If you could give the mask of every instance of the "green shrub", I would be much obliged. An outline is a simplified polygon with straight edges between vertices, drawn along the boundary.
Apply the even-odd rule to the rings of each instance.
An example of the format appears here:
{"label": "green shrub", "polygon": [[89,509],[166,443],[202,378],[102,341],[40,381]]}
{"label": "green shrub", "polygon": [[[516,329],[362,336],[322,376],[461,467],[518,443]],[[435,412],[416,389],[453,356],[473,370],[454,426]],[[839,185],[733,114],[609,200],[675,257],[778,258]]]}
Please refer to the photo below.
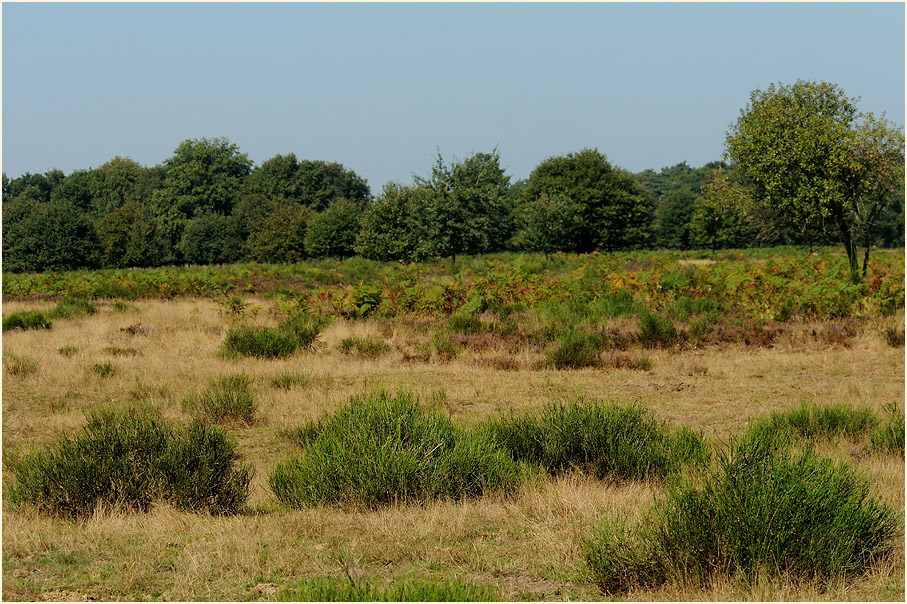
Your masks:
{"label": "green shrub", "polygon": [[280,591],[277,596],[277,601],[318,602],[350,602],[373,601],[422,602],[498,601],[498,595],[495,587],[478,585],[457,581],[448,581],[440,582],[413,580],[393,584],[385,589],[378,588],[366,582],[353,582],[347,578],[327,577],[302,578],[298,586]]}
{"label": "green shrub", "polygon": [[453,333],[459,334],[470,335],[480,333],[483,329],[483,325],[481,319],[475,315],[461,314],[456,314],[451,316],[448,322],[448,330]]}
{"label": "green shrub", "polygon": [[3,364],[8,373],[14,376],[23,377],[37,373],[39,366],[39,361],[25,355],[18,355],[10,353],[3,355]]}
{"label": "green shrub", "polygon": [[537,415],[510,416],[487,423],[484,427],[496,442],[510,452],[514,459],[540,465],[549,473],[558,473],[574,469],[588,471],[600,478],[616,480],[663,478],[686,463],[705,464],[709,457],[708,448],[700,436],[685,428],[672,432],[642,407],[578,401],[567,405],[559,404],[550,405]]}
{"label": "green shrub", "polygon": [[369,395],[352,397],[347,405],[330,417],[300,430],[305,448],[303,455],[278,464],[269,477],[269,485],[280,501],[295,507],[329,504],[357,503],[372,507],[395,502],[422,501],[439,498],[475,497],[490,491],[511,490],[523,479],[525,470],[482,434],[466,433],[458,429],[442,414],[421,409],[411,394],[378,392]]}
{"label": "green shrub", "polygon": [[84,427],[73,439],[66,435],[50,448],[10,462],[8,466],[14,478],[8,497],[14,505],[29,503],[48,513],[74,518],[90,516],[98,505],[145,510],[155,501],[165,501],[187,510],[204,510],[216,514],[238,513],[246,501],[252,470],[238,465],[239,458],[234,445],[221,430],[195,422],[183,430],[163,420],[157,412],[145,407],[135,407],[121,413],[106,410],[93,413]]}
{"label": "green shrub", "polygon": [[58,353],[62,356],[67,357],[71,357],[78,353],[80,347],[73,345],[66,345],[58,348]]}
{"label": "green shrub", "polygon": [[2,326],[2,331],[5,332],[15,329],[50,329],[52,326],[52,321],[46,317],[43,313],[39,312],[25,311],[26,312],[14,313],[3,319]]}
{"label": "green shrub", "polygon": [[876,428],[879,422],[878,418],[869,408],[858,408],[842,405],[818,406],[804,403],[800,408],[781,413],[775,412],[767,419],[757,421],[750,427],[750,434],[767,433],[767,437],[776,434],[784,434],[796,436],[811,441],[822,439],[847,438],[851,440],[858,440],[871,434]]}
{"label": "green shrub", "polygon": [[263,358],[282,358],[287,357],[295,353],[298,347],[298,341],[293,335],[277,328],[254,328],[245,326],[229,329],[221,349],[223,354],[230,357],[249,356]]}
{"label": "green shrub", "polygon": [[134,305],[118,299],[119,300],[114,300],[112,307],[112,312],[138,312],[139,308]]}
{"label": "green shrub", "polygon": [[603,346],[603,340],[601,334],[587,332],[570,328],[560,335],[555,345],[546,351],[547,364],[557,369],[578,369],[586,367],[593,367],[601,365],[600,352]]}
{"label": "green shrub", "polygon": [[899,454],[903,458],[905,454],[905,415],[903,407],[896,404],[890,404],[885,407],[889,417],[871,436],[873,450]]}
{"label": "green shrub", "polygon": [[279,329],[293,336],[296,340],[299,348],[310,350],[314,350],[319,335],[326,323],[320,318],[301,314],[292,316],[281,323]]}
{"label": "green shrub", "polygon": [[344,354],[355,354],[362,357],[371,358],[377,358],[390,351],[390,346],[382,340],[371,337],[347,337],[342,340],[339,349]]}
{"label": "green shrub", "polygon": [[251,379],[246,374],[242,374],[219,378],[210,381],[208,389],[200,395],[191,395],[183,401],[184,408],[193,415],[199,418],[205,418],[215,423],[229,422],[254,423],[257,406],[251,390]]}
{"label": "green shrub", "polygon": [[435,333],[431,337],[429,341],[420,346],[419,350],[424,355],[430,357],[434,357],[442,361],[449,361],[455,358],[459,354],[460,348],[447,335]]}
{"label": "green shrub", "polygon": [[277,388],[288,390],[297,385],[305,386],[310,382],[311,376],[303,373],[287,370],[283,370],[278,373],[269,379],[270,386]]}
{"label": "green shrub", "polygon": [[79,316],[91,314],[95,314],[97,309],[87,298],[68,296],[59,301],[49,315],[54,318],[65,319],[70,319]]}
{"label": "green shrub", "polygon": [[621,527],[620,522],[610,521],[586,546],[587,562],[596,583],[605,593],[621,593],[635,586],[655,586],[668,581],[697,581],[708,584],[720,574],[726,577],[741,574],[751,580],[765,571],[776,576],[793,576],[824,581],[864,571],[878,558],[890,551],[902,525],[897,513],[887,505],[870,498],[868,485],[846,466],[817,456],[809,450],[794,451],[782,436],[759,435],[743,439],[731,453],[720,456],[718,465],[704,474],[700,483],[685,479],[670,485],[666,494],[632,531]]}
{"label": "green shrub", "polygon": [[656,313],[646,311],[640,314],[639,320],[640,322],[639,331],[637,337],[639,342],[646,348],[654,348],[666,346],[670,346],[676,343],[678,339],[678,334],[673,321],[669,318]]}

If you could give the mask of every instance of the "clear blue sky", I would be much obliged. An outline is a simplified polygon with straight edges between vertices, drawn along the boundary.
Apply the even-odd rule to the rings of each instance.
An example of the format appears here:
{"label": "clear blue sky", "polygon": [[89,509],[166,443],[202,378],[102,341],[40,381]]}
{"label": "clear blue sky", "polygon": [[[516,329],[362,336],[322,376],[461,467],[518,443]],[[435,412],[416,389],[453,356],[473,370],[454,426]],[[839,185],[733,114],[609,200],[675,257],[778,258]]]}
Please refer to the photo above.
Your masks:
{"label": "clear blue sky", "polygon": [[2,170],[10,177],[58,168],[66,172],[100,165],[119,154],[150,166],[166,160],[183,139],[226,136],[257,164],[278,154],[340,162],[368,180],[374,194],[390,179],[409,183],[413,174],[427,175],[438,149],[447,160],[497,148],[511,178],[525,178],[543,159],[595,146],[614,164],[634,172],[687,162],[694,167],[721,158],[725,134],[754,89],[801,79],[831,81],[861,100],[859,109],[881,113],[903,126],[905,101],[905,4],[271,4],[2,4]]}

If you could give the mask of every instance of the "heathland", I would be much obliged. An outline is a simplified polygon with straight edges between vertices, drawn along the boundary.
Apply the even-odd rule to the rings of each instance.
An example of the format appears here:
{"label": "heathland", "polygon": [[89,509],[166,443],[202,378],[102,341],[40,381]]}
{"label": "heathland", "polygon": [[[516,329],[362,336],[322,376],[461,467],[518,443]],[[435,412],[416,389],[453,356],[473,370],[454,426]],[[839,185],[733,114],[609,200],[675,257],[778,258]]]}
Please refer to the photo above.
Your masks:
{"label": "heathland", "polygon": [[3,275],[3,598],[10,600],[378,600],[603,600],[904,600],[904,252],[877,249],[867,277],[855,284],[843,250],[779,248],[737,251],[475,256],[425,263],[385,263],[358,258],[309,262]]}

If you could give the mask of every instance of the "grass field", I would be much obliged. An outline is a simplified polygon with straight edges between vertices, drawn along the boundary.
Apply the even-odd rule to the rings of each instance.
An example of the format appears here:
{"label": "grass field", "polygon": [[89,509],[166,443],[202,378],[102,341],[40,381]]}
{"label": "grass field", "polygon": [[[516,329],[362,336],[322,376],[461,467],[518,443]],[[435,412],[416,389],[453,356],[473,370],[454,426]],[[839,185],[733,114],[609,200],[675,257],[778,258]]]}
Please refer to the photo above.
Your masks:
{"label": "grass field", "polygon": [[[322,329],[313,349],[302,347],[286,357],[224,355],[227,334],[240,326],[275,329],[287,319],[287,298],[247,294],[240,309],[218,296],[91,301],[95,312],[56,312],[51,328],[15,329],[3,334],[3,598],[7,600],[291,600],[318,593],[305,581],[371,587],[361,593],[460,593],[459,585],[475,586],[479,599],[526,600],[597,600],[614,597],[601,593],[586,564],[586,546],[604,520],[623,515],[633,524],[666,492],[662,479],[600,480],[580,469],[535,475],[511,491],[374,506],[349,503],[292,508],[278,501],[267,481],[275,466],[302,452],[293,436],[307,423],[330,417],[355,396],[377,391],[413,393],[421,407],[443,414],[455,427],[470,431],[507,414],[539,413],[551,404],[595,400],[644,407],[671,429],[686,426],[703,437],[713,451],[722,451],[760,420],[807,405],[865,407],[882,420],[905,400],[903,297],[895,310],[763,323],[747,334],[772,332],[771,339],[718,337],[694,339],[692,325],[710,309],[698,306],[681,318],[677,305],[660,305],[681,335],[649,345],[640,337],[638,311],[575,320],[578,332],[611,335],[593,351],[590,365],[558,370],[553,351],[567,322],[524,311],[506,329],[500,320],[476,312],[479,322],[427,315],[337,312]],[[64,435],[76,435],[93,411],[149,404],[174,425],[187,425],[199,412],[198,402],[224,384],[240,384],[254,399],[255,413],[216,421],[236,443],[240,458],[254,470],[246,506],[238,515],[195,513],[161,501],[144,512],[105,506],[74,520],[46,513],[33,504],[13,505],[8,499],[12,462],[31,451],[47,450]],[[890,505],[902,520],[891,553],[873,561],[866,572],[825,581],[767,573],[752,577],[724,575],[706,584],[676,580],[653,588],[634,587],[616,597],[632,600],[904,600],[904,455],[875,449],[866,435],[818,438],[815,451],[845,462],[869,482],[870,496]],[[5,298],[3,317],[28,310],[53,315],[57,300],[35,298],[32,292],[25,299]],[[391,587],[454,584],[455,591],[391,592]],[[718,326],[742,316],[731,312],[714,319]],[[903,256],[897,279],[903,292]]]}

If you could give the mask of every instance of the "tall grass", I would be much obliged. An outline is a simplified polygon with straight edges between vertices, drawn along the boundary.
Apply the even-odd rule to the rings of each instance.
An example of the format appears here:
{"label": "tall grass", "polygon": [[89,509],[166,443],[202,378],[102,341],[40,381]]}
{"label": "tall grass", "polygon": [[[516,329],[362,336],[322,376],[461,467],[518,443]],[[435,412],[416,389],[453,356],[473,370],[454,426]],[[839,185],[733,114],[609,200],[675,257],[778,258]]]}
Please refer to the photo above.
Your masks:
{"label": "tall grass", "polygon": [[556,473],[577,469],[590,472],[602,479],[622,480],[664,477],[688,463],[698,464],[707,463],[709,456],[708,448],[700,436],[686,428],[673,431],[640,406],[622,406],[595,401],[590,402],[577,401],[566,405],[556,403],[547,407],[539,414],[515,415],[486,423],[483,428],[517,460],[541,465],[547,472]]}
{"label": "tall grass", "polygon": [[51,312],[50,316],[54,318],[65,319],[69,319],[84,315],[95,314],[97,309],[86,297],[66,296],[58,303]]}
{"label": "tall grass", "polygon": [[889,506],[870,497],[868,485],[847,466],[815,455],[811,450],[793,450],[787,437],[761,434],[743,439],[732,451],[719,455],[718,462],[697,481],[688,478],[675,482],[636,527],[628,528],[621,520],[607,522],[586,547],[587,562],[594,580],[605,593],[620,593],[635,586],[652,587],[669,581],[709,583],[716,579],[741,574],[751,580],[762,574],[824,580],[864,572],[875,560],[891,551],[902,526],[898,514]]}
{"label": "tall grass", "polygon": [[314,602],[349,602],[372,601],[423,602],[444,602],[495,601],[499,599],[496,589],[491,586],[481,586],[471,583],[456,581],[447,581],[441,582],[410,580],[394,584],[382,589],[364,581],[354,582],[346,578],[328,577],[302,578],[296,587],[281,590],[277,596],[277,601]]}
{"label": "tall grass", "polygon": [[237,326],[229,329],[221,349],[223,355],[234,358],[248,356],[263,358],[283,358],[292,355],[299,349],[311,350],[315,347],[317,339],[324,324],[320,319],[298,315],[289,318],[275,328],[256,328],[248,326]]}
{"label": "tall grass", "polygon": [[3,365],[7,372],[11,375],[19,377],[24,377],[35,374],[40,366],[38,361],[26,355],[20,355],[9,353],[3,355]]}
{"label": "tall grass", "polygon": [[895,404],[890,404],[886,406],[887,418],[881,426],[872,434],[871,439],[873,449],[878,451],[899,454],[903,458],[905,454],[905,415],[903,406]]}
{"label": "tall grass", "polygon": [[147,510],[153,501],[167,501],[183,509],[221,514],[237,513],[246,502],[252,470],[240,465],[235,446],[220,429],[199,423],[180,428],[163,420],[158,413],[146,407],[134,407],[125,412],[99,411],[92,414],[81,431],[73,437],[65,436],[47,450],[35,452],[6,464],[14,479],[8,491],[9,501],[15,505],[29,503],[48,513],[73,518],[90,516],[99,505]]}
{"label": "tall grass", "polygon": [[766,437],[782,434],[795,436],[812,441],[824,439],[847,438],[851,440],[858,440],[871,434],[879,425],[879,419],[870,408],[860,408],[844,405],[825,405],[803,404],[799,408],[784,412],[774,412],[766,419],[756,421],[750,428],[750,433],[765,433]]}
{"label": "tall grass", "polygon": [[343,339],[338,347],[343,354],[350,355],[354,354],[357,356],[367,358],[377,358],[390,351],[390,346],[383,340],[372,337],[360,337],[352,336]]}
{"label": "tall grass", "polygon": [[294,507],[310,506],[320,504],[363,504],[372,508],[386,503],[478,496],[490,491],[513,489],[524,476],[525,470],[483,435],[464,432],[454,426],[446,416],[420,408],[412,394],[378,392],[353,398],[333,416],[298,431],[305,436],[300,441],[305,447],[303,455],[279,464],[269,476],[269,485],[280,500]]}
{"label": "tall grass", "polygon": [[201,394],[188,396],[183,402],[183,406],[188,412],[201,419],[206,419],[214,423],[235,422],[250,424],[254,423],[257,409],[257,405],[252,392],[252,381],[248,375],[242,373],[237,375],[218,378],[210,381],[207,389]]}
{"label": "tall grass", "polygon": [[601,362],[600,353],[605,343],[601,333],[592,333],[577,329],[569,328],[558,338],[556,343],[546,351],[546,360],[548,365],[557,369],[576,369],[599,366]]}

